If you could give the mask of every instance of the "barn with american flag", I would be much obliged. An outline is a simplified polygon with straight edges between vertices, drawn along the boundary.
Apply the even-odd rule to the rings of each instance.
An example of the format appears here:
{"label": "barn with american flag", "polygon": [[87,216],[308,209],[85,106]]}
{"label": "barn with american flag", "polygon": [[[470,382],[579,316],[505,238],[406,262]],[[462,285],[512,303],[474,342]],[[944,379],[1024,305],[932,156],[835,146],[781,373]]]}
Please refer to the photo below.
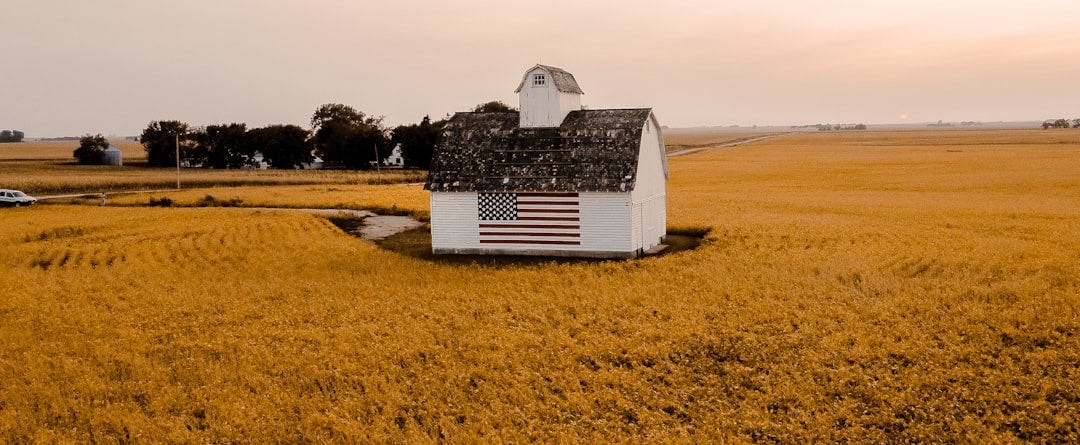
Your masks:
{"label": "barn with american flag", "polygon": [[521,111],[456,113],[446,124],[442,142],[435,151],[425,189],[431,192],[432,249],[435,254],[495,254],[633,258],[662,248],[666,232],[666,183],[668,172],[661,127],[651,109],[582,109],[580,103],[581,89],[573,75],[556,67],[537,65],[526,71],[517,89]]}

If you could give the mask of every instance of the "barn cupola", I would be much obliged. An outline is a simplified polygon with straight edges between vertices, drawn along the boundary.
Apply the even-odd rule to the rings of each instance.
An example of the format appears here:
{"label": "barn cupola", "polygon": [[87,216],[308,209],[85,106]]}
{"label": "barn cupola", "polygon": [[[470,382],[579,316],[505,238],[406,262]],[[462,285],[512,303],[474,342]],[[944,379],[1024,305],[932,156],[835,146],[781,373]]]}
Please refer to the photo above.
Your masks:
{"label": "barn cupola", "polygon": [[559,127],[569,112],[581,109],[581,102],[580,98],[583,93],[572,74],[559,68],[543,65],[536,65],[525,72],[520,84],[515,92],[519,94],[519,105],[520,111],[519,126],[523,128],[534,127]]}

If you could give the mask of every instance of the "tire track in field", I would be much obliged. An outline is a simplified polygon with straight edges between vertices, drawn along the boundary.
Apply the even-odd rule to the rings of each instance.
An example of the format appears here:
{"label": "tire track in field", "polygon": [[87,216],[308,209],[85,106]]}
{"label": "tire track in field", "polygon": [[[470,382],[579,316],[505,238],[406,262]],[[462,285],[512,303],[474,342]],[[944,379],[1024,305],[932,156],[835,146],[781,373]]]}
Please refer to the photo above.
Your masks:
{"label": "tire track in field", "polygon": [[727,142],[703,147],[691,148],[673,151],[666,154],[667,158],[682,156],[703,151],[706,150],[720,148],[730,148],[753,143],[769,139],[780,136],[788,135],[793,133],[779,133],[746,139]]}

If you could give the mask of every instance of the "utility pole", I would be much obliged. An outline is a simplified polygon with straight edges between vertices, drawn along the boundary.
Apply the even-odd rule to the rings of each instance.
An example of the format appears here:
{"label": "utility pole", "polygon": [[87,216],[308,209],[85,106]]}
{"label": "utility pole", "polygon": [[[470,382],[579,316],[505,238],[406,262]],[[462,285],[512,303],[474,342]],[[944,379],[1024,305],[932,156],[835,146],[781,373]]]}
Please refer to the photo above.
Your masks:
{"label": "utility pole", "polygon": [[375,152],[376,158],[377,175],[381,175],[381,159],[379,156],[378,150],[377,148],[377,144],[373,143],[373,147]]}
{"label": "utility pole", "polygon": [[178,190],[181,188],[180,175],[180,157],[178,137],[178,133],[175,133],[175,147],[176,159],[177,179],[177,183],[176,187]]}

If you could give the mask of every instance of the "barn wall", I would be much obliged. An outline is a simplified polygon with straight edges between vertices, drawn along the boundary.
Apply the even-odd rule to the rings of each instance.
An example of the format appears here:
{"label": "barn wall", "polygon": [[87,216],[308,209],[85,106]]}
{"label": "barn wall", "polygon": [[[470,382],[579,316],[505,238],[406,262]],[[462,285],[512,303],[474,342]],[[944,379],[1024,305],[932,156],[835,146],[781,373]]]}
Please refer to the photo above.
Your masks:
{"label": "barn wall", "polygon": [[582,239],[581,250],[611,251],[623,251],[630,252],[635,250],[632,242],[631,225],[631,205],[629,193],[581,193],[579,198]]}
{"label": "barn wall", "polygon": [[477,193],[473,192],[456,193],[438,192],[431,192],[431,217],[432,245],[433,249],[447,248],[474,247],[479,246],[477,211]]}
{"label": "barn wall", "polygon": [[651,115],[643,127],[635,188],[631,193],[632,201],[635,207],[641,207],[635,223],[640,228],[635,231],[635,247],[646,250],[660,243],[666,232],[666,160],[661,129],[655,117]]}
{"label": "barn wall", "polygon": [[553,120],[553,126],[559,126],[570,112],[581,109],[581,95],[577,94],[563,92],[556,90],[558,94],[558,102],[559,110],[555,120]]}

